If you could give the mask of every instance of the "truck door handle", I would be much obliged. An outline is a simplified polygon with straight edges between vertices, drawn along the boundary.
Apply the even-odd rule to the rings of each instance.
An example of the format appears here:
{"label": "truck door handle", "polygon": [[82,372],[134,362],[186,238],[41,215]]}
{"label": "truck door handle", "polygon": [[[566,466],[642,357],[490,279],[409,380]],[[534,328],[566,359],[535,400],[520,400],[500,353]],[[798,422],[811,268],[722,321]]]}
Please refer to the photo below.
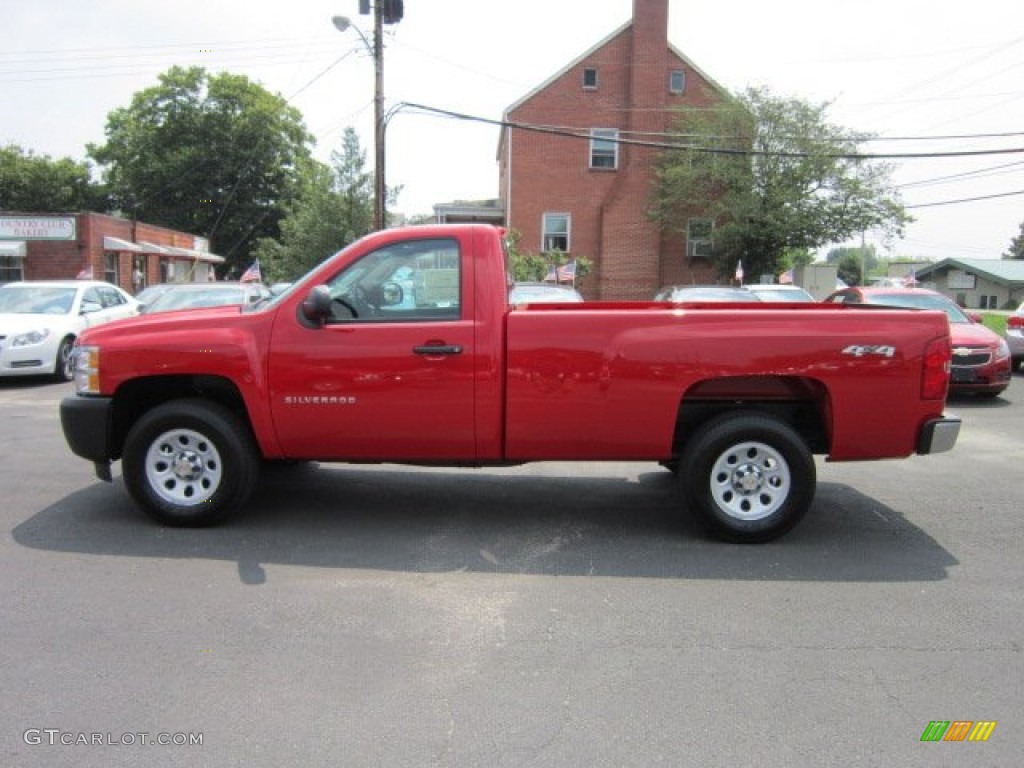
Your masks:
{"label": "truck door handle", "polygon": [[463,349],[461,345],[432,344],[413,346],[413,352],[418,355],[430,356],[441,355],[457,355],[462,353]]}

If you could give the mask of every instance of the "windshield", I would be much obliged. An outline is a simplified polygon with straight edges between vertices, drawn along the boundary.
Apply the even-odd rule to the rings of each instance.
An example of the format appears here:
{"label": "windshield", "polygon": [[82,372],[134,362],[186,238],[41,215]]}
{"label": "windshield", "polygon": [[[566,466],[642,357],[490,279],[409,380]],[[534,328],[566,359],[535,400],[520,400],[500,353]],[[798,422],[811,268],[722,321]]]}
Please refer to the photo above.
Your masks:
{"label": "windshield", "polygon": [[33,314],[67,314],[71,312],[77,289],[54,286],[8,285],[0,288],[0,313]]}
{"label": "windshield", "polygon": [[954,303],[946,298],[925,293],[915,294],[908,293],[904,294],[878,294],[870,297],[869,303],[899,308],[926,309],[944,311],[951,323],[970,324],[970,320],[962,310]]}

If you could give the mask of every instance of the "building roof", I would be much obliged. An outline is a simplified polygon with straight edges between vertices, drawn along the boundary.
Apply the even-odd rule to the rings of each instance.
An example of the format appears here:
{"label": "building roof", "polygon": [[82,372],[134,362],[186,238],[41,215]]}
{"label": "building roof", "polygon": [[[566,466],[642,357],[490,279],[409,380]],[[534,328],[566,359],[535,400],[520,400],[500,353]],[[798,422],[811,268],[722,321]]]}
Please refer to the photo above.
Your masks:
{"label": "building roof", "polygon": [[[506,108],[504,114],[504,121],[508,121],[512,113],[606,46],[633,27],[635,21],[631,19],[576,57],[541,83]],[[688,57],[673,45],[666,41],[669,51],[676,56],[712,88],[723,96],[730,97],[729,91],[712,78]],[[498,145],[499,151],[509,125],[503,125],[500,132]]]}
{"label": "building roof", "polygon": [[915,271],[915,276],[918,280],[953,269],[957,269],[983,276],[995,283],[1011,286],[1024,286],[1024,260],[1010,260],[955,258],[948,258]]}

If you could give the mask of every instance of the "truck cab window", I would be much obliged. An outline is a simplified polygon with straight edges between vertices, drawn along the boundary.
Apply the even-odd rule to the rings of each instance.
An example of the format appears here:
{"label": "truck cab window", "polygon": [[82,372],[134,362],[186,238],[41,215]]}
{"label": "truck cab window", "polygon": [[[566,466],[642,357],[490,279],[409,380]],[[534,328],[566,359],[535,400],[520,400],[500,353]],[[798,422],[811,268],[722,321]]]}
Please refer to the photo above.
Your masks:
{"label": "truck cab window", "polygon": [[461,259],[457,242],[451,238],[407,241],[389,245],[368,254],[335,276],[327,284],[332,300],[332,323],[420,322],[457,320],[461,318]]}

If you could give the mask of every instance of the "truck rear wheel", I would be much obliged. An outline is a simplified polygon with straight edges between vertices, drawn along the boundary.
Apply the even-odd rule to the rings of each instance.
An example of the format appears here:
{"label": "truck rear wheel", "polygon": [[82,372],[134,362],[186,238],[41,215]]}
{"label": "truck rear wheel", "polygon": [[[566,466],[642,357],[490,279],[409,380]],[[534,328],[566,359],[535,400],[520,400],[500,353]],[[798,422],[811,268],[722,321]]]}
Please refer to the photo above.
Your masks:
{"label": "truck rear wheel", "polygon": [[250,431],[242,419],[220,405],[200,400],[177,400],[160,405],[143,415],[131,429],[125,442],[122,461],[124,482],[133,499],[152,517],[165,525],[200,527],[219,523],[244,504],[256,483],[259,460]]}
{"label": "truck rear wheel", "polygon": [[685,499],[696,516],[712,534],[723,539],[739,543],[760,543],[776,538],[794,527],[807,512],[814,497],[816,474],[813,457],[800,436],[786,424],[774,417],[754,412],[742,412],[720,416],[708,422],[689,441],[681,458],[679,475]]}

